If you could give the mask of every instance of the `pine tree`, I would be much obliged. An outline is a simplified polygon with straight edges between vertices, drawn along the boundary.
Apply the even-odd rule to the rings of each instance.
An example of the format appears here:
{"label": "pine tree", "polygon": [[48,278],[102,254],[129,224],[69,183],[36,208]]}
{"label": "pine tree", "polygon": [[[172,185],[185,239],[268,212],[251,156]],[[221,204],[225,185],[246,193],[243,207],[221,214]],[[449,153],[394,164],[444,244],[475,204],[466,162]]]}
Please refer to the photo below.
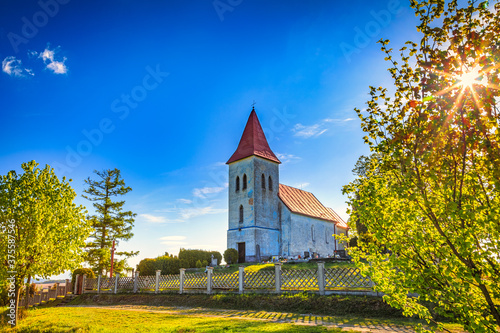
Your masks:
{"label": "pine tree", "polygon": [[[125,186],[125,183],[120,174],[120,170],[115,168],[114,170],[93,171],[100,179],[96,181],[89,178],[84,181],[89,187],[83,191],[88,195],[81,195],[92,202],[96,210],[96,215],[87,217],[92,222],[93,231],[90,237],[92,240],[86,244],[86,249],[87,253],[86,260],[97,274],[101,275],[110,268],[111,260],[111,250],[113,241],[128,240],[133,237],[132,231],[135,214],[130,211],[123,211],[124,201],[113,201],[113,198],[124,195],[132,190],[131,187]],[[115,252],[115,256],[121,256],[122,260],[114,259],[114,270],[118,273],[122,271],[126,266],[126,259],[139,253],[138,251],[132,252]]]}

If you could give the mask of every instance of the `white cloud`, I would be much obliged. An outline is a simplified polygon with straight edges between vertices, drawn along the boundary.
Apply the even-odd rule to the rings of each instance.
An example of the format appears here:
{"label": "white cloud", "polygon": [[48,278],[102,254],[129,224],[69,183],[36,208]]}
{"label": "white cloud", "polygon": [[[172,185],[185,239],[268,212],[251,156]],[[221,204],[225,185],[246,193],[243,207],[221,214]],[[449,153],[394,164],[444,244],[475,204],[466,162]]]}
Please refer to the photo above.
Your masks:
{"label": "white cloud", "polygon": [[217,209],[210,206],[206,207],[196,208],[189,208],[181,209],[180,214],[181,218],[185,220],[200,216],[211,214],[218,214],[227,212],[227,209]]}
{"label": "white cloud", "polygon": [[303,189],[310,185],[310,183],[306,182],[304,183],[296,184],[294,187],[301,189]]}
{"label": "white cloud", "polygon": [[167,241],[182,241],[186,239],[186,236],[163,236],[165,237],[161,237],[160,240]]}
{"label": "white cloud", "polygon": [[308,138],[313,137],[317,137],[321,135],[327,131],[327,129],[325,129],[321,128],[321,124],[316,124],[308,126],[305,126],[299,123],[294,126],[293,131],[296,133],[293,135],[300,137]]}
{"label": "white cloud", "polygon": [[[55,50],[51,50],[47,47],[43,52],[39,53],[38,57],[42,59],[46,65],[46,68],[53,71],[54,73],[59,74],[63,74],[67,73],[68,70],[66,65],[65,64],[66,58],[64,57],[63,56],[62,61],[55,60],[55,56],[58,50],[57,47]],[[31,55],[36,54],[36,52],[32,52]]]}
{"label": "white cloud", "polygon": [[178,202],[186,204],[191,204],[192,202],[192,200],[181,198],[176,200],[178,201]]}
{"label": "white cloud", "polygon": [[145,222],[154,223],[170,223],[183,222],[183,221],[178,219],[176,220],[170,220],[163,216],[156,216],[148,214],[140,214],[138,215],[147,221]]}
{"label": "white cloud", "polygon": [[328,131],[327,124],[332,123],[339,125],[341,125],[345,123],[353,120],[353,118],[337,119],[331,118],[327,118],[318,123],[307,126],[303,125],[299,123],[294,126],[293,131],[295,132],[294,136],[301,137],[305,138],[318,137]]}
{"label": "white cloud", "polygon": [[54,72],[54,73],[59,74],[64,74],[67,72],[67,68],[64,63],[65,62],[60,62],[54,61],[50,63],[46,66],[46,67]]}
{"label": "white cloud", "polygon": [[351,121],[355,119],[353,118],[338,119],[332,118],[328,118],[323,120],[325,122],[341,123]]}
{"label": "white cloud", "polygon": [[195,197],[206,198],[206,195],[209,194],[213,194],[218,193],[224,190],[227,186],[227,184],[226,183],[224,187],[212,187],[196,188],[193,190],[193,194]]}
{"label": "white cloud", "polygon": [[301,158],[292,154],[286,154],[276,153],[276,155],[280,161],[284,164],[291,162],[296,162],[300,160],[301,160]]}
{"label": "white cloud", "polygon": [[22,64],[21,60],[20,60],[13,56],[7,56],[2,62],[2,71],[11,76],[20,77],[25,77],[29,75],[33,76],[34,75],[32,70],[28,68],[24,68]]}
{"label": "white cloud", "polygon": [[186,240],[186,237],[184,236],[165,236],[160,238],[161,242],[161,244],[166,245],[176,246],[180,246],[188,244],[185,240]]}

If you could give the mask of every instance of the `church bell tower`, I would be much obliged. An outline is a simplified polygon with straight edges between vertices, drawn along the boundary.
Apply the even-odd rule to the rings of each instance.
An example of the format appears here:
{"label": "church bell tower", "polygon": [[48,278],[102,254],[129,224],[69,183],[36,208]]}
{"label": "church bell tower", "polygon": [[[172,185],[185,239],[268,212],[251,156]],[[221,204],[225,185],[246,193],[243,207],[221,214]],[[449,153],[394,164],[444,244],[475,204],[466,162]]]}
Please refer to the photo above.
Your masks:
{"label": "church bell tower", "polygon": [[281,228],[278,214],[279,200],[278,196],[279,184],[279,167],[280,161],[272,151],[269,146],[255,111],[252,109],[238,146],[234,153],[226,163],[229,167],[229,203],[227,241],[227,248],[233,248],[238,250],[239,258],[238,263],[260,261],[280,254]]}

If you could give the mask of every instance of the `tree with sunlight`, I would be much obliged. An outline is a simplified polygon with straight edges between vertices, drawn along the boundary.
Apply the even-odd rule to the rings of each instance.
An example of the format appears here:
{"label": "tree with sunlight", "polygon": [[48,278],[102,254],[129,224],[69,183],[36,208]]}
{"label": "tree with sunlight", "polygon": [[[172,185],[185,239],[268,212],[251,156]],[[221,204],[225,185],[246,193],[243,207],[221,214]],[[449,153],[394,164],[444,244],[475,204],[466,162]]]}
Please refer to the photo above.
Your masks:
{"label": "tree with sunlight", "polygon": [[[89,186],[84,191],[87,195],[82,196],[92,202],[97,214],[88,217],[91,222],[93,230],[89,241],[86,246],[86,260],[90,265],[96,274],[102,275],[105,270],[107,272],[111,265],[111,250],[113,241],[128,240],[133,237],[132,228],[136,214],[130,211],[124,211],[123,208],[125,201],[112,201],[116,197],[124,195],[132,190],[130,187],[126,186],[121,174],[120,170],[115,168],[102,171],[94,171],[99,179],[93,181],[90,177],[84,181]],[[114,254],[123,258],[114,260],[114,271],[121,274],[127,268],[126,259],[139,253],[138,251],[121,251]]]}
{"label": "tree with sunlight", "polygon": [[469,1],[463,9],[454,1],[412,0],[411,5],[420,21],[417,28],[423,35],[420,43],[408,42],[395,57],[387,39],[381,41],[395,86],[394,95],[385,88],[370,87],[370,98],[366,112],[356,109],[363,129],[367,134],[364,138],[376,158],[365,159],[365,173],[343,188],[349,197],[351,223],[362,222],[371,241],[358,241],[358,245],[350,250],[350,254],[364,273],[372,277],[376,290],[386,293],[385,300],[392,306],[403,309],[405,316],[417,315],[440,326],[440,318],[447,317],[459,322],[470,332],[496,332],[500,327],[500,146],[499,84],[500,52],[500,3]]}
{"label": "tree with sunlight", "polygon": [[91,231],[89,223],[84,216],[86,212],[84,206],[76,206],[74,202],[76,194],[64,176],[60,181],[50,166],[40,169],[35,161],[22,164],[23,173],[18,175],[15,171],[11,171],[6,175],[0,177],[0,225],[2,236],[0,240],[0,277],[14,283],[15,287],[15,295],[9,299],[14,300],[15,308],[15,318],[8,318],[9,324],[16,326],[20,291],[26,279],[28,286],[32,277],[48,278],[52,275],[57,275],[77,267],[82,260],[84,243]]}

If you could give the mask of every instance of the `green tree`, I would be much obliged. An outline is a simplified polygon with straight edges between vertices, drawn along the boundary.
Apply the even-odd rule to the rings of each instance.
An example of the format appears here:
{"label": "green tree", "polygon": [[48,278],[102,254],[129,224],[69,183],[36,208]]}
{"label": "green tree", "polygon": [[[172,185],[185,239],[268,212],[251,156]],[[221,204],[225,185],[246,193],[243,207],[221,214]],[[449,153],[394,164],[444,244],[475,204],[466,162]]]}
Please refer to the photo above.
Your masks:
{"label": "green tree", "polygon": [[[116,197],[124,195],[132,190],[130,187],[126,186],[124,181],[121,177],[119,169],[100,171],[95,170],[94,173],[98,176],[99,180],[86,179],[85,182],[88,186],[84,191],[87,195],[81,195],[92,202],[97,214],[88,217],[92,224],[93,230],[90,241],[86,244],[86,260],[98,275],[103,275],[103,271],[110,269],[111,259],[111,251],[113,240],[117,241],[116,247],[120,240],[127,241],[133,237],[132,231],[135,214],[130,211],[123,211],[124,201],[112,201]],[[127,252],[123,251],[121,252],[115,252],[115,256],[119,256],[124,257],[121,259],[115,258],[114,265],[114,271],[118,273],[122,273],[126,266],[126,259],[139,253],[139,251],[133,251]]]}
{"label": "green tree", "polygon": [[62,274],[67,270],[75,269],[81,261],[86,238],[91,233],[90,225],[85,216],[86,212],[84,206],[76,206],[74,202],[76,194],[64,176],[60,181],[50,166],[40,169],[35,161],[22,164],[23,174],[18,174],[13,170],[4,176],[0,176],[0,231],[4,234],[0,238],[0,274],[3,278],[8,277],[13,277],[15,282],[15,304],[17,313],[20,291],[26,278],[30,284],[31,277],[47,278],[52,275]]}
{"label": "green tree", "polygon": [[408,42],[400,51],[400,56],[393,56],[387,40],[381,41],[395,86],[394,93],[390,95],[387,89],[370,87],[371,100],[365,113],[356,109],[366,134],[364,140],[380,158],[371,160],[365,174],[343,188],[349,196],[352,222],[362,221],[375,242],[361,242],[349,252],[359,267],[374,280],[376,289],[386,293],[385,299],[390,305],[403,309],[405,315],[417,315],[429,321],[437,321],[438,316],[451,317],[461,323],[470,332],[496,332],[500,325],[500,133],[499,100],[500,36],[499,3],[469,1],[465,8],[460,8],[456,1],[442,1],[412,0],[411,4],[420,20],[418,30],[424,35],[419,44]]}

